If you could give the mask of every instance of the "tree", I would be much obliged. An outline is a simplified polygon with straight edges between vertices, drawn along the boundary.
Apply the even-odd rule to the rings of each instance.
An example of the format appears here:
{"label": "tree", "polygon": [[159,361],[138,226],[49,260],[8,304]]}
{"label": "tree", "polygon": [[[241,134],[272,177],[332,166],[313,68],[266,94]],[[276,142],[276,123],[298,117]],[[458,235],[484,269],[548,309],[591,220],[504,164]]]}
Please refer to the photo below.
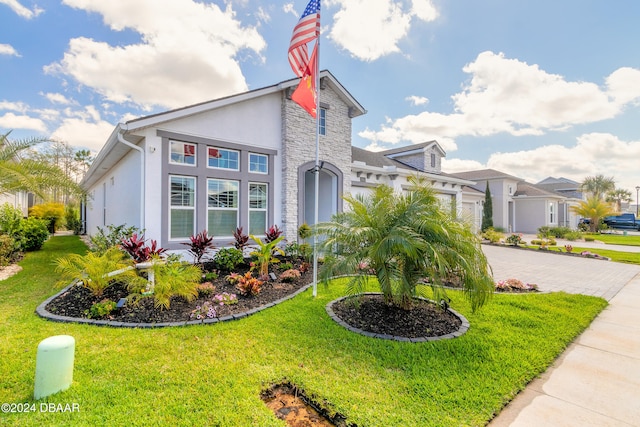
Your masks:
{"label": "tree", "polygon": [[624,189],[619,188],[608,192],[606,197],[606,201],[614,204],[616,212],[621,212],[622,208],[621,206],[623,202],[630,202],[632,199],[632,195],[631,191]]}
{"label": "tree", "polygon": [[376,187],[373,193],[367,196],[360,195],[343,197],[351,208],[333,216],[332,221],[318,224],[314,231],[324,237],[320,247],[326,255],[320,274],[325,284],[330,278],[340,275],[350,275],[347,290],[349,294],[362,294],[372,274],[376,276],[386,304],[410,310],[413,297],[425,292],[417,286],[426,278],[437,300],[447,297],[443,285],[455,275],[459,280],[474,310],[482,306],[493,292],[494,285],[486,259],[481,249],[478,237],[465,222],[459,221],[446,210],[442,209],[432,188],[415,176],[411,181],[412,185],[409,194],[396,194],[392,188],[383,185]]}
{"label": "tree", "polygon": [[580,187],[582,191],[586,192],[599,199],[603,199],[608,192],[615,190],[615,181],[613,177],[606,177],[603,175],[598,175],[594,176],[589,176],[585,178]]}
{"label": "tree", "polygon": [[76,195],[80,195],[84,192],[74,181],[67,176],[61,168],[56,165],[34,159],[27,156],[29,149],[46,141],[42,139],[34,138],[23,140],[9,140],[9,132],[0,136],[0,193],[5,192],[27,191],[32,192],[43,199],[48,199],[54,190],[64,190]]}
{"label": "tree", "polygon": [[485,199],[483,209],[483,213],[481,230],[485,231],[489,228],[493,227],[492,199],[489,185],[487,180],[486,184],[485,195]]}
{"label": "tree", "polygon": [[599,223],[601,219],[611,214],[612,212],[611,207],[608,203],[597,197],[591,196],[586,201],[582,201],[576,206],[572,206],[571,210],[582,217],[589,219],[590,232],[597,232]]}

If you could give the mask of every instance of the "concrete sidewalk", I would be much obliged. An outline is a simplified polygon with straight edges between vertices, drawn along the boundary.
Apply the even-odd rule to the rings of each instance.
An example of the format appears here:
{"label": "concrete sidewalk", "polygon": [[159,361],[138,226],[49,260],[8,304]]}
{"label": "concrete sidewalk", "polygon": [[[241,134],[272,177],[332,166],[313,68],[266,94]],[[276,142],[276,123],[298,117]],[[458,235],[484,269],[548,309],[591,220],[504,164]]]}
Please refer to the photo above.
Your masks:
{"label": "concrete sidewalk", "polygon": [[[611,262],[585,259],[489,246],[483,246],[495,275],[504,274],[525,280],[522,274],[516,274],[524,256],[529,259],[530,267],[526,274],[538,275],[538,283],[542,290],[557,290],[601,296],[609,300],[609,305],[545,373],[533,381],[490,423],[489,427],[560,426],[565,427],[640,426],[640,267]],[[562,283],[567,283],[567,289],[562,289]],[[548,257],[561,258],[559,262]]]}

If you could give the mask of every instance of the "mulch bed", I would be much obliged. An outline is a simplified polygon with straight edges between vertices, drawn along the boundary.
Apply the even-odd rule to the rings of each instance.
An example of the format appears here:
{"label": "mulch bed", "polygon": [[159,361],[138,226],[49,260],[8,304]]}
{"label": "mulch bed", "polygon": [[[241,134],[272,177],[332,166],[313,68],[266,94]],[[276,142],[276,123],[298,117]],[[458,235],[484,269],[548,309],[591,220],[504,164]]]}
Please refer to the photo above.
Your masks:
{"label": "mulch bed", "polygon": [[381,295],[367,294],[353,298],[359,298],[359,304],[354,304],[354,299],[348,298],[336,302],[332,305],[332,309],[336,316],[352,327],[368,332],[410,338],[433,337],[446,335],[458,331],[461,325],[461,321],[459,317],[427,300],[415,299],[411,310],[406,310],[385,304]]}
{"label": "mulch bed", "polygon": [[[265,306],[288,296],[312,282],[312,272],[310,268],[298,279],[291,283],[276,281],[265,282],[259,294],[245,296],[240,294],[235,287],[227,282],[224,273],[211,282],[215,287],[214,293],[207,296],[201,296],[190,302],[180,297],[172,297],[169,309],[156,308],[152,297],[139,298],[135,304],[128,302],[121,308],[100,319],[117,322],[146,324],[191,321],[197,319],[191,316],[194,310],[208,301],[212,301],[213,296],[225,293],[236,294],[238,303],[231,305],[215,305],[216,317],[220,318],[244,313],[250,310]],[[366,295],[361,298],[359,306],[351,304],[352,299],[345,299],[333,304],[334,313],[345,322],[355,328],[369,332],[411,338],[442,336],[455,332],[460,328],[461,321],[458,317],[428,301],[416,299],[411,311],[385,305],[380,295]],[[56,315],[74,318],[87,318],[91,306],[106,299],[116,302],[130,294],[125,286],[118,282],[106,288],[102,296],[96,297],[87,289],[81,286],[73,286],[47,304],[45,308],[48,312]],[[238,272],[243,274],[245,269],[241,268]],[[280,273],[275,266],[272,271]]]}
{"label": "mulch bed", "polygon": [[[180,322],[196,320],[190,316],[197,307],[212,299],[213,295],[204,297],[202,296],[190,302],[180,297],[172,297],[169,309],[155,308],[153,298],[142,298],[135,304],[127,303],[124,307],[109,314],[104,320],[132,323],[149,323]],[[215,288],[214,294],[228,293],[237,295],[238,303],[233,305],[215,305],[217,317],[224,317],[230,315],[243,313],[255,308],[261,307],[292,294],[312,281],[312,271],[307,271],[298,279],[291,283],[273,281],[267,282],[263,285],[259,294],[246,296],[239,294],[235,286],[231,285],[224,279],[224,275],[212,281]],[[92,305],[106,299],[117,302],[121,298],[125,298],[130,294],[121,283],[116,283],[106,289],[101,297],[97,297],[84,287],[74,286],[47,304],[46,309],[50,313],[62,316],[81,318],[87,318],[87,312]]]}

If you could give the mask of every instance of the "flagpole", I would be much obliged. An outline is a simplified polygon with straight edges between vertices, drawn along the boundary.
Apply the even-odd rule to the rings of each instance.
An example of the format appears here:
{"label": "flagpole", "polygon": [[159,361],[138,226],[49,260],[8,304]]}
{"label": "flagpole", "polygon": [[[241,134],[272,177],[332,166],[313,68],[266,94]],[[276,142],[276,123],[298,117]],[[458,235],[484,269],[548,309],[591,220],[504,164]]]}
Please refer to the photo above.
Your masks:
{"label": "flagpole", "polygon": [[[320,126],[320,75],[319,61],[320,57],[320,33],[316,40],[316,64],[312,65],[316,67],[315,73],[316,107],[316,141],[315,172],[314,214],[314,224],[317,226],[319,219],[319,179],[320,171],[319,148]],[[314,239],[313,243],[314,247],[313,272],[313,297],[317,296],[318,244],[317,232],[314,232]]]}

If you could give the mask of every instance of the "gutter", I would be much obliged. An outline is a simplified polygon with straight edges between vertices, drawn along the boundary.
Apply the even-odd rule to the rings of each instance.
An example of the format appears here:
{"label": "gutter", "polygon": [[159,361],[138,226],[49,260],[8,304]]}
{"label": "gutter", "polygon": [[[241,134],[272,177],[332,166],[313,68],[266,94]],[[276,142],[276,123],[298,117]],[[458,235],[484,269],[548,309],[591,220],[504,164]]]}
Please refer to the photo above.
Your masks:
{"label": "gutter", "polygon": [[144,149],[124,139],[124,135],[128,130],[126,124],[118,124],[117,140],[121,143],[139,152],[140,154],[140,181],[141,185],[140,198],[140,230],[144,233],[145,225],[145,156]]}

